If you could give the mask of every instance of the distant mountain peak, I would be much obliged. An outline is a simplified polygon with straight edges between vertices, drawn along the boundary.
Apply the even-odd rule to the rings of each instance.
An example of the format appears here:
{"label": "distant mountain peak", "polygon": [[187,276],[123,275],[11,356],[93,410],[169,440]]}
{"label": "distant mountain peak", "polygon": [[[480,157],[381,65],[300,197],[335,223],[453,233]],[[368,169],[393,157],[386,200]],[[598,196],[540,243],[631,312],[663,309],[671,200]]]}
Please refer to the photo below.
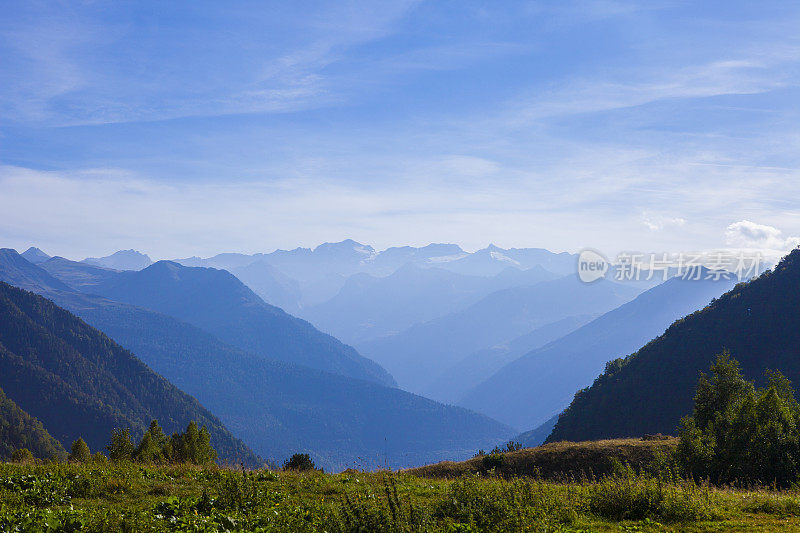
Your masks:
{"label": "distant mountain peak", "polygon": [[24,252],[20,255],[33,264],[37,264],[49,260],[50,256],[37,247],[30,247]]}
{"label": "distant mountain peak", "polygon": [[434,252],[448,254],[460,254],[465,252],[459,245],[450,243],[432,243],[418,249],[421,251],[430,252]]}
{"label": "distant mountain peak", "polygon": [[339,260],[349,260],[364,261],[372,258],[377,254],[372,246],[359,243],[351,239],[347,239],[340,242],[334,243],[324,243],[316,247],[313,251],[313,255],[332,258]]}
{"label": "distant mountain peak", "polygon": [[351,239],[346,239],[342,241],[333,243],[324,243],[317,246],[313,251],[316,252],[331,250],[354,250],[361,253],[374,253],[375,251],[373,247],[369,245],[365,245]]}
{"label": "distant mountain peak", "polygon": [[134,249],[118,251],[108,256],[97,258],[86,258],[81,262],[97,266],[101,266],[118,270],[141,270],[149,266],[153,263],[150,257]]}
{"label": "distant mountain peak", "polygon": [[208,267],[200,267],[184,266],[177,262],[169,260],[160,260],[154,263],[153,263],[144,269],[141,270],[145,271],[154,272],[163,271],[172,273],[181,271],[185,269],[206,268]]}

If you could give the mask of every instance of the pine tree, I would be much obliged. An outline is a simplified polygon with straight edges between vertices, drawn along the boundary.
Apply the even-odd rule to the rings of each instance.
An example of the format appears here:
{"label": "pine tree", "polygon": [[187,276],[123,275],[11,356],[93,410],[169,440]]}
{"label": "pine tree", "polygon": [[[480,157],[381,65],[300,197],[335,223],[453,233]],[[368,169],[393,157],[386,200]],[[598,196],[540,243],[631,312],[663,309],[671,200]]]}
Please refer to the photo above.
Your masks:
{"label": "pine tree", "polygon": [[91,458],[91,452],[86,442],[81,438],[79,438],[72,443],[70,452],[68,458],[69,462],[83,463],[88,462]]}
{"label": "pine tree", "polygon": [[116,428],[112,432],[110,444],[106,448],[109,453],[109,457],[113,462],[128,461],[132,459],[135,449],[134,445],[131,439],[129,430]]}
{"label": "pine tree", "polygon": [[145,433],[142,438],[134,453],[134,457],[136,461],[146,463],[161,463],[166,461],[169,456],[165,454],[165,444],[167,439],[162,429],[155,419],[150,424],[149,428]]}
{"label": "pine tree", "polygon": [[210,443],[210,434],[205,426],[199,429],[195,421],[191,421],[186,430],[183,434],[177,433],[170,438],[169,444],[171,447],[171,458],[173,462],[180,463],[190,463],[200,465],[211,463],[216,459],[217,453]]}

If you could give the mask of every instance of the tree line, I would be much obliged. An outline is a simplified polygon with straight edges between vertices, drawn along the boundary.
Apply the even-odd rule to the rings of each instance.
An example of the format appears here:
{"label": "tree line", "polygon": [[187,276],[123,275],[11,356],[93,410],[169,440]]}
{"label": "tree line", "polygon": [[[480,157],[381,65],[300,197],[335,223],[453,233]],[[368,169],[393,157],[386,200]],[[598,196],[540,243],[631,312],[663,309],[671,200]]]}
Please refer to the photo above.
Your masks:
{"label": "tree line", "polygon": [[72,462],[85,462],[109,459],[114,462],[128,461],[149,464],[175,464],[186,463],[198,465],[205,465],[215,462],[217,453],[210,443],[210,434],[205,426],[199,427],[195,421],[190,422],[185,431],[167,437],[157,420],[153,420],[137,445],[133,442],[128,428],[117,428],[112,431],[109,443],[106,447],[107,456],[99,452],[93,454],[84,440],[80,438],[72,443],[68,459]]}

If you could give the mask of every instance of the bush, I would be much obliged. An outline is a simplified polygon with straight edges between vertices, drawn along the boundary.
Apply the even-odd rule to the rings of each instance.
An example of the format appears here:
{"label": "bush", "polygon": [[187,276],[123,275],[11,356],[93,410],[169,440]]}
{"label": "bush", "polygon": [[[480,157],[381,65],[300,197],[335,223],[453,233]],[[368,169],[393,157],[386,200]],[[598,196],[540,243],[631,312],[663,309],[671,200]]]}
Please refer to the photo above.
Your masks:
{"label": "bush", "polygon": [[601,517],[614,520],[639,520],[647,518],[656,518],[664,521],[677,522],[710,518],[712,514],[708,490],[700,487],[690,481],[678,484],[668,483],[656,477],[636,474],[630,466],[626,466],[595,484],[589,486],[589,511]]}
{"label": "bush", "polygon": [[330,527],[332,531],[360,533],[367,531],[424,531],[429,529],[430,517],[425,511],[412,502],[403,501],[399,496],[396,477],[390,474],[383,477],[383,491],[385,498],[369,492],[362,492],[344,495],[344,501],[339,510],[327,520],[326,528]]}
{"label": "bush", "polygon": [[285,498],[280,492],[271,489],[264,481],[271,480],[269,476],[258,473],[221,471],[218,479],[217,490],[218,496],[217,500],[219,508],[230,510],[249,511],[262,507],[273,507]]}
{"label": "bush", "polygon": [[559,530],[577,519],[578,501],[571,498],[557,486],[543,482],[518,479],[510,482],[493,480],[489,481],[474,477],[464,477],[453,482],[445,497],[435,506],[434,517],[451,524],[451,531],[486,531]]}
{"label": "bush", "polygon": [[17,449],[12,452],[11,459],[12,462],[22,464],[30,464],[36,461],[31,451],[26,448],[20,448],[22,449]]}
{"label": "bush", "polygon": [[486,455],[482,458],[482,463],[483,467],[486,471],[493,470],[500,470],[504,464],[506,459],[504,453],[499,453],[493,452],[492,454]]}
{"label": "bush", "polygon": [[296,453],[283,463],[283,470],[302,471],[315,470],[315,465],[309,454],[303,453]]}

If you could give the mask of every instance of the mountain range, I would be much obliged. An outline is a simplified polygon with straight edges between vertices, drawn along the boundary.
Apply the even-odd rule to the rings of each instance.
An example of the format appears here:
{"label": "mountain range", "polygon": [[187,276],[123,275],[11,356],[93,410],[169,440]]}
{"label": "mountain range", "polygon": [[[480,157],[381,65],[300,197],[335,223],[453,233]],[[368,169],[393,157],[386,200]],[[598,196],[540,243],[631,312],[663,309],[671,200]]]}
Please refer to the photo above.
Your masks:
{"label": "mountain range", "polygon": [[[351,275],[363,273],[379,278],[388,276],[409,264],[422,268],[438,268],[465,275],[480,276],[493,276],[509,268],[524,270],[539,267],[558,275],[574,273],[576,256],[568,253],[554,253],[541,249],[502,249],[493,245],[473,253],[466,252],[454,244],[432,244],[421,247],[393,247],[378,252],[371,246],[348,239],[337,243],[325,243],[313,248],[300,248],[255,254],[225,253],[207,258],[193,257],[173,260],[186,266],[202,266],[226,269],[238,276],[244,268],[257,262],[268,264],[275,269],[243,274],[249,280],[244,281],[269,303],[281,306],[271,290],[286,283],[285,278],[293,280],[299,288],[300,296],[281,300],[289,307],[285,310],[293,312],[320,304],[336,296]],[[280,294],[279,298],[285,298],[285,294]]]}
{"label": "mountain range", "polygon": [[131,249],[116,252],[108,256],[97,258],[86,258],[82,262],[92,265],[118,270],[140,270],[145,268],[152,264],[150,257],[135,250]]}
{"label": "mountain range", "polygon": [[317,330],[307,322],[289,315],[281,309],[267,304],[232,274],[224,270],[200,267],[186,267],[170,261],[160,261],[140,271],[115,272],[90,270],[79,263],[67,263],[62,260],[51,271],[50,260],[39,265],[72,287],[118,301],[172,316],[209,332],[224,342],[270,359],[295,363],[322,370],[392,386],[395,384],[391,376],[377,364],[363,357],[352,348]]}
{"label": "mountain range", "polygon": [[[467,457],[477,449],[499,443],[513,435],[511,429],[495,421],[462,408],[449,407],[391,387],[321,371],[256,355],[224,343],[208,332],[171,316],[79,291],[66,285],[78,280],[90,291],[98,281],[119,273],[57,258],[52,259],[49,268],[65,280],[57,280],[46,271],[25,261],[12,250],[0,251],[0,274],[6,281],[22,283],[73,311],[135,353],[149,366],[186,391],[195,396],[262,457],[278,461],[297,451],[312,453],[319,465],[335,469],[361,464],[367,466],[389,465],[398,467],[456,457]],[[175,283],[180,284],[195,279],[179,276]],[[163,272],[174,272],[176,265],[169,265]],[[189,294],[203,292],[199,287]]]}
{"label": "mountain range", "polygon": [[454,405],[470,391],[507,364],[538,348],[558,339],[577,329],[594,318],[594,315],[577,315],[564,318],[537,328],[508,342],[477,350],[449,366],[430,382],[422,392],[425,396]]}
{"label": "mountain range", "polygon": [[554,279],[558,276],[538,266],[523,271],[510,267],[493,276],[479,276],[459,274],[437,267],[424,268],[408,262],[387,277],[377,277],[363,272],[349,277],[338,294],[326,302],[302,311],[302,316],[320,328],[347,342],[356,343],[399,332],[419,323],[429,321],[464,308],[493,292],[511,287],[533,285],[539,282]]}

